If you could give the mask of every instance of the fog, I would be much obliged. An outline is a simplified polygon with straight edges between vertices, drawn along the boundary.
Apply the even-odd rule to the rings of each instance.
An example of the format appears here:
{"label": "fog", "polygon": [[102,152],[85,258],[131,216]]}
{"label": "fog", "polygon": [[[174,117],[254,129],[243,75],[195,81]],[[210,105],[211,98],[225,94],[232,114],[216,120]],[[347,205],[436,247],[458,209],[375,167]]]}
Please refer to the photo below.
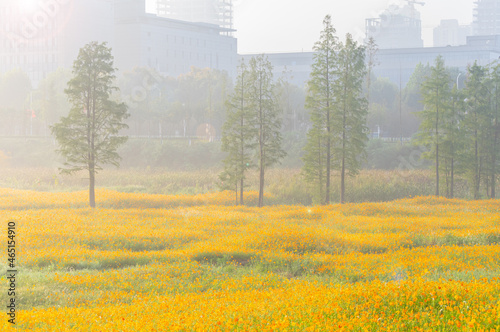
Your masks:
{"label": "fog", "polygon": [[[367,0],[337,1],[233,0],[232,24],[218,29],[210,20],[203,23],[187,22],[175,17],[156,15],[156,0],[126,0],[116,1],[94,0],[22,0],[16,2],[0,0],[0,138],[1,163],[12,166],[57,166],[60,161],[54,152],[56,145],[50,133],[50,127],[69,111],[70,105],[63,90],[71,76],[71,67],[81,47],[91,41],[107,42],[112,51],[117,69],[116,86],[121,89],[114,97],[127,103],[131,117],[126,121],[130,128],[123,133],[131,137],[128,144],[121,150],[124,166],[180,167],[188,161],[193,168],[203,165],[220,166],[222,155],[218,146],[226,112],[225,103],[233,88],[239,60],[248,61],[254,54],[267,53],[273,66],[274,79],[280,92],[278,103],[283,110],[283,129],[288,151],[284,166],[301,167],[301,150],[310,124],[307,111],[304,106],[313,56],[310,51],[319,37],[324,16],[330,13],[340,39],[349,31],[360,44],[365,41],[365,19],[378,17],[393,4],[408,6],[408,1]],[[424,48],[412,45],[410,55],[398,45],[406,36],[395,36],[395,47],[381,44],[374,69],[371,89],[372,102],[367,124],[373,136],[391,139],[403,137],[408,140],[418,131],[419,121],[414,113],[423,108],[419,101],[419,85],[405,87],[414,74],[417,63],[431,64],[444,49],[427,47],[433,45],[433,29],[444,19],[455,19],[462,25],[470,25],[472,18],[474,1],[433,0],[415,4],[414,12],[405,14],[421,19],[421,28],[416,39],[423,41]],[[477,37],[467,46],[472,55],[458,54],[466,42],[464,37],[460,40],[450,40],[444,58],[463,87],[466,69],[472,58],[483,65],[500,54],[500,43],[493,37]],[[396,168],[397,162],[368,160],[366,166],[370,168]],[[177,156],[175,161],[168,157],[170,153]],[[144,156],[136,159],[139,149]]]}
{"label": "fog", "polygon": [[[349,32],[360,40],[364,39],[366,18],[376,17],[391,4],[407,3],[403,1],[375,0],[332,1],[328,0],[295,1],[281,0],[237,0],[234,5],[235,24],[236,34],[239,40],[239,53],[246,53],[310,51],[318,37],[322,27],[321,23],[325,14],[331,14],[336,28],[339,35],[344,35]],[[424,42],[426,46],[432,46],[432,30],[439,24],[441,19],[457,19],[462,24],[471,24],[473,17],[473,0],[431,0],[426,2],[425,6],[416,6],[421,13]]]}

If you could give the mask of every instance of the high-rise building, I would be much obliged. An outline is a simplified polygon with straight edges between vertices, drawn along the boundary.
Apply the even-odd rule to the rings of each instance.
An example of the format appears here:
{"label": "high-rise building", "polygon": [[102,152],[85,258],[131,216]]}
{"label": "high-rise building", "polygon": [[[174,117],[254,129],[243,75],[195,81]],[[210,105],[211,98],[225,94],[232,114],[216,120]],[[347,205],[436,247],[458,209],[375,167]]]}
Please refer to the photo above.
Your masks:
{"label": "high-rise building", "polygon": [[434,28],[433,35],[433,43],[434,47],[457,46],[466,44],[467,36],[472,36],[472,27],[469,25],[465,26],[463,25],[459,25],[458,20],[454,19],[448,20],[442,20],[438,27]]}
{"label": "high-rise building", "polygon": [[414,48],[423,47],[423,42],[421,34],[421,23],[420,14],[416,9],[414,4],[424,4],[414,1],[408,1],[410,4],[402,6],[392,5],[377,18],[370,18],[366,20],[366,35],[367,39],[372,36],[380,49],[409,48]]}
{"label": "high-rise building", "polygon": [[475,3],[473,29],[474,27],[474,35],[500,35],[500,0],[476,0]]}
{"label": "high-rise building", "polygon": [[190,71],[191,67],[216,69],[226,71],[230,77],[236,77],[237,57],[237,39],[223,34],[226,30],[215,24],[191,22],[162,17],[152,14],[146,14],[144,8],[144,0],[116,0],[115,33],[115,54],[116,66],[122,71],[127,71],[137,67],[147,67],[154,68],[163,75],[174,77]]}
{"label": "high-rise building", "polygon": [[24,0],[15,1],[9,0],[0,0],[0,72],[6,72],[13,69],[18,68],[26,72],[35,87],[48,73],[55,71],[59,67],[71,67],[78,54],[80,48],[91,41],[108,42],[112,48],[113,34],[113,5],[111,0],[46,0],[42,1]]}
{"label": "high-rise building", "polygon": [[126,71],[139,66],[155,68],[164,75],[175,76],[189,72],[192,67],[217,69],[227,71],[230,77],[234,77],[237,64],[237,39],[227,34],[232,30],[208,23],[197,23],[177,20],[146,13],[144,0],[0,0],[0,74],[18,68],[26,72],[35,88],[50,73],[60,68],[71,68],[81,47],[92,41],[107,42],[112,49],[115,60],[115,66],[121,71]]}
{"label": "high-rise building", "polygon": [[[373,69],[373,73],[376,77],[387,78],[396,85],[402,84],[402,88],[407,84],[419,63],[433,66],[437,56],[442,56],[447,67],[455,68],[464,74],[468,67],[476,62],[481,66],[485,66],[495,62],[500,58],[500,36],[468,36],[465,44],[459,46],[410,48],[380,49],[375,56],[377,64]],[[280,53],[267,55],[274,68],[275,77],[279,77],[284,68],[292,74],[292,83],[302,86],[309,80],[314,58],[314,52],[298,52],[296,53]],[[250,54],[244,54],[239,56],[248,63],[249,59],[256,55]],[[464,75],[459,87],[463,88]]]}
{"label": "high-rise building", "polygon": [[229,34],[233,28],[233,11],[232,0],[157,0],[156,5],[156,10],[158,15],[163,17],[192,22],[203,22],[217,25],[223,28],[228,29],[227,33]]}

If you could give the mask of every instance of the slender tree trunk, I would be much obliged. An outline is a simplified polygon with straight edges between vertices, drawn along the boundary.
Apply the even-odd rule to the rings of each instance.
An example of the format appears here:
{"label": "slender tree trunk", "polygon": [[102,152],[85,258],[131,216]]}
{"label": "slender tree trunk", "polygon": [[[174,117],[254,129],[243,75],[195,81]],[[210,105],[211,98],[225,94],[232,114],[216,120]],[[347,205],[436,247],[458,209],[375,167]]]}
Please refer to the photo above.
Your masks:
{"label": "slender tree trunk", "polygon": [[[478,151],[478,147],[477,128],[475,131],[475,155],[474,174],[474,181],[473,186],[474,184],[474,199],[478,199],[479,193],[479,168]],[[477,125],[477,120],[476,122],[476,127]]]}
{"label": "slender tree trunk", "polygon": [[264,118],[263,120],[262,99],[262,77],[260,77],[259,105],[259,123],[260,127],[259,138],[259,147],[260,151],[259,152],[260,156],[259,165],[260,170],[259,181],[259,197],[258,206],[261,207],[263,206],[264,186],[264,142],[263,124]]}
{"label": "slender tree trunk", "polygon": [[244,129],[244,111],[245,113],[244,107],[244,103],[245,99],[244,94],[244,84],[245,74],[244,69],[242,73],[241,84],[242,88],[241,89],[240,103],[241,111],[240,125],[240,129],[241,137],[240,135],[241,153],[240,157],[241,161],[241,172],[240,195],[240,204],[243,205],[244,203],[244,176],[246,168],[246,165],[244,161],[244,141],[245,141],[243,133]]}
{"label": "slender tree trunk", "polygon": [[[455,98],[453,98],[453,113],[451,129],[451,133],[452,137],[451,142],[451,175],[450,194],[450,198],[454,198],[454,162],[455,150],[454,146],[455,138],[455,129],[457,128],[454,128],[455,124],[455,117],[456,111],[455,102]],[[458,93],[458,83],[457,85],[457,95]]]}
{"label": "slender tree trunk", "polygon": [[[240,160],[241,164],[240,165],[241,169],[240,180],[240,204],[243,205],[243,198],[244,178],[245,168],[246,166],[244,160],[244,145],[243,128],[244,122],[243,117],[243,113],[242,115],[240,125],[241,134],[240,137]],[[235,181],[238,182],[238,180]]]}
{"label": "slender tree trunk", "polygon": [[244,189],[243,191],[244,184],[244,180],[245,179],[241,178],[240,189],[240,204],[243,205],[244,205]]}
{"label": "slender tree trunk", "polygon": [[331,132],[330,121],[330,112],[328,108],[327,113],[327,145],[326,166],[326,180],[325,203],[326,205],[330,204],[330,196],[331,176],[331,141],[330,134],[331,136],[330,130]]}
{"label": "slender tree trunk", "polygon": [[322,201],[323,197],[323,190],[322,192],[323,186],[323,178],[322,167],[321,148],[321,136],[319,136],[318,141],[318,171],[319,169],[318,176],[318,183],[319,197]]}
{"label": "slender tree trunk", "polygon": [[264,187],[264,175],[265,177],[264,166],[263,162],[261,159],[260,166],[260,172],[259,191],[259,205],[257,206],[262,207],[263,205]]}
{"label": "slender tree trunk", "polygon": [[[436,157],[435,155],[436,162],[435,160],[436,168],[436,191],[435,195],[439,197],[439,106],[437,106],[436,109],[436,122],[435,126],[436,142]],[[437,90],[437,100],[439,104],[439,90]]]}
{"label": "slender tree trunk", "polygon": [[[344,204],[345,200],[345,157],[343,154],[342,160],[341,179],[341,189],[340,204]],[[343,153],[344,155],[344,152]]]}
{"label": "slender tree trunk", "polygon": [[[481,184],[483,172],[483,158],[481,157],[479,157],[478,176],[478,183],[477,187],[478,195],[478,200],[480,196],[479,195],[481,187]],[[488,193],[487,191],[486,194]]]}
{"label": "slender tree trunk", "polygon": [[89,204],[91,208],[95,208],[96,207],[95,198],[95,171],[92,166],[92,168],[89,169]]}
{"label": "slender tree trunk", "polygon": [[370,95],[371,77],[371,67],[370,65],[368,71],[367,76],[367,95],[368,109],[370,106],[370,100],[371,96]]}
{"label": "slender tree trunk", "polygon": [[[94,139],[95,110],[95,100],[91,103],[91,99],[87,99],[87,104],[86,108],[87,116],[87,142],[89,150],[88,153],[88,160],[89,182],[89,205],[91,208],[95,208],[95,172]],[[95,91],[93,91],[94,95],[95,97]]]}
{"label": "slender tree trunk", "polygon": [[344,204],[345,200],[345,170],[346,136],[347,104],[347,91],[348,77],[349,67],[346,63],[346,69],[344,85],[344,97],[343,114],[342,137],[342,157],[341,164],[342,162],[341,169],[341,181],[340,200],[340,204]]}
{"label": "slender tree trunk", "polygon": [[235,205],[238,206],[238,183],[236,180],[235,187]]}
{"label": "slender tree trunk", "polygon": [[439,196],[439,146],[440,145],[436,144],[436,191],[435,195],[438,196]]}
{"label": "slender tree trunk", "polygon": [[342,162],[341,169],[341,185],[340,200],[340,204],[344,204],[345,200],[345,165],[346,139],[346,113],[345,104],[344,106],[343,124],[342,139],[342,157],[341,164]]}
{"label": "slender tree trunk", "polygon": [[493,148],[492,161],[491,182],[491,198],[494,199],[496,198],[496,172],[497,146],[499,130],[498,127],[498,117],[496,117],[495,120],[495,125],[494,129],[495,131]]}
{"label": "slender tree trunk", "polygon": [[331,175],[331,135],[330,112],[330,103],[329,96],[330,98],[329,81],[329,53],[327,50],[326,63],[326,69],[327,67],[326,76],[326,88],[327,92],[326,101],[326,106],[327,110],[326,115],[327,144],[326,163],[326,180],[325,203],[326,205],[330,204],[330,197]]}
{"label": "slender tree trunk", "polygon": [[[452,157],[451,160],[451,176],[450,193],[450,198],[454,198],[454,157]],[[453,144],[452,147],[452,154],[454,153],[453,148]]]}
{"label": "slender tree trunk", "polygon": [[450,174],[448,164],[448,160],[445,160],[445,193],[445,197],[448,198],[449,198],[449,180]]}
{"label": "slender tree trunk", "polygon": [[474,199],[478,199],[479,197],[479,171],[478,148],[478,144],[476,140],[475,145],[475,160],[474,179]]}

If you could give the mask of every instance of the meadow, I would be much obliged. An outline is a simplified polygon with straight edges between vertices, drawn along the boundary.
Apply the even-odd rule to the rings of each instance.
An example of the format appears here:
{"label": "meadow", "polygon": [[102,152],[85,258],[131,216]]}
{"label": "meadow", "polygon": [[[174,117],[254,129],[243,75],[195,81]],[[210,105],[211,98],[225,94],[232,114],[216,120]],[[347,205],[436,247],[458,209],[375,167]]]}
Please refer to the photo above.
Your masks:
{"label": "meadow", "polygon": [[[141,193],[174,195],[215,193],[219,191],[221,183],[218,176],[223,169],[217,168],[199,168],[195,170],[168,170],[161,168],[147,168],[136,169],[132,168],[116,169],[106,169],[98,173],[96,183],[99,187],[125,193]],[[348,202],[379,202],[388,201],[410,197],[432,195],[435,191],[434,174],[429,170],[362,170],[357,177],[347,179],[346,198]],[[56,168],[2,168],[2,174],[0,178],[0,187],[53,192],[62,192],[86,190],[88,186],[88,175],[84,172],[73,175],[61,175]],[[311,189],[301,174],[301,170],[296,168],[275,168],[267,171],[265,190],[272,198],[267,204],[295,205],[296,204],[309,205],[313,203]],[[455,181],[455,197],[470,199],[470,191],[466,181],[458,177]],[[259,176],[257,171],[250,171],[247,175],[245,191],[258,190]],[[332,201],[338,200],[339,196],[340,180],[338,174],[334,173],[332,179]],[[500,192],[500,182],[497,191]]]}
{"label": "meadow", "polygon": [[[19,306],[17,330],[34,331],[500,331],[500,200],[470,201],[429,197],[416,197],[385,202],[321,206],[283,205],[270,193],[266,199],[277,204],[259,209],[251,206],[233,206],[233,194],[229,192],[166,195],[99,189],[97,193],[98,209],[86,208],[87,192],[47,192],[0,188],[0,218],[6,235],[7,222],[16,222],[18,243],[17,262],[20,271],[17,288]],[[258,193],[246,192],[249,205],[255,204]],[[7,330],[9,325],[5,316],[0,322],[0,330]],[[1,284],[7,285],[4,268],[1,272]],[[3,303],[7,303],[5,287],[0,298]]]}

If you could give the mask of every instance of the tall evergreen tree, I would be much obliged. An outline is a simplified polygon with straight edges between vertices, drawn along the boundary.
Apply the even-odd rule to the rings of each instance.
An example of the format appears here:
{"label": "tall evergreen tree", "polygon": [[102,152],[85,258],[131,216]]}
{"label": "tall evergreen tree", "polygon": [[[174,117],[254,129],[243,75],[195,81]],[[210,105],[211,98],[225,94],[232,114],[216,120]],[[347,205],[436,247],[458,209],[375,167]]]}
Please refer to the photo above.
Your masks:
{"label": "tall evergreen tree", "polygon": [[486,142],[491,139],[485,132],[484,128],[488,121],[491,121],[488,116],[489,100],[489,92],[485,83],[487,76],[487,70],[476,63],[468,68],[468,76],[466,82],[465,92],[466,96],[466,113],[463,121],[464,135],[470,138],[465,147],[465,164],[464,166],[466,174],[472,185],[472,190],[474,199],[479,199],[482,179],[482,175],[484,175],[484,163],[487,156],[487,151],[485,150]]}
{"label": "tall evergreen tree", "polygon": [[500,138],[500,64],[496,63],[491,70],[490,78],[491,82],[490,87],[492,96],[491,101],[491,132],[490,136],[491,138],[490,145],[491,149],[490,158],[490,184],[491,188],[490,195],[491,198],[496,198],[496,191],[498,167],[500,151],[500,146],[499,142]]}
{"label": "tall evergreen tree", "polygon": [[364,47],[359,45],[353,40],[351,35],[347,33],[345,43],[341,45],[338,54],[338,68],[337,72],[338,78],[337,83],[334,87],[335,106],[334,121],[335,126],[333,133],[334,151],[333,156],[340,163],[336,164],[340,171],[340,202],[342,205],[345,201],[345,181],[346,175],[352,176],[356,175],[361,167],[360,156],[364,153],[366,144],[368,140],[366,122],[368,112],[367,101],[363,94],[363,79],[366,75],[365,58],[365,51]]}
{"label": "tall evergreen tree", "polygon": [[450,198],[454,198],[455,176],[460,170],[456,167],[460,160],[461,152],[463,149],[464,138],[461,134],[461,130],[460,126],[464,115],[464,109],[463,94],[458,90],[456,84],[451,91],[449,107],[444,110],[443,119],[443,136],[441,140],[440,156],[442,161],[440,163],[441,169],[441,173],[444,173],[446,189],[446,197]]}
{"label": "tall evergreen tree", "polygon": [[249,67],[250,76],[249,97],[249,106],[253,112],[257,131],[257,154],[259,174],[259,207],[263,206],[265,178],[265,170],[277,163],[286,155],[281,146],[282,142],[281,130],[282,124],[281,112],[276,104],[275,87],[273,81],[272,66],[268,59],[261,55],[250,60]]}
{"label": "tall evergreen tree", "polygon": [[307,141],[305,149],[303,174],[308,181],[313,187],[319,201],[325,204],[329,204],[331,199],[330,194],[331,186],[330,186],[332,166],[332,141],[334,137],[333,131],[334,127],[334,108],[335,102],[334,87],[337,77],[337,54],[339,47],[338,39],[335,34],[336,32],[331,22],[331,18],[328,14],[323,21],[324,30],[321,33],[319,41],[314,45],[314,60],[310,77],[308,84],[308,94],[306,98],[306,107],[310,114],[312,126],[307,135]]}
{"label": "tall evergreen tree", "polygon": [[313,202],[315,203],[328,204],[325,199],[326,187],[326,173],[327,145],[324,143],[328,140],[325,134],[325,129],[321,120],[321,114],[313,109],[310,113],[310,119],[312,123],[312,128],[308,131],[306,144],[304,148],[304,156],[303,158],[304,164],[302,172],[307,184],[310,184],[313,192]]}
{"label": "tall evergreen tree", "polygon": [[369,105],[371,101],[370,97],[372,78],[372,73],[373,69],[377,64],[376,55],[378,51],[378,47],[374,38],[370,37],[367,42],[365,46],[366,52],[366,63],[367,68],[366,81],[366,85],[367,99]]}
{"label": "tall evergreen tree", "polygon": [[60,147],[59,151],[66,160],[62,172],[71,173],[82,170],[87,170],[89,174],[89,204],[93,209],[95,206],[95,175],[106,163],[118,166],[120,157],[116,151],[119,146],[125,142],[127,138],[119,136],[120,130],[128,126],[122,122],[128,117],[126,105],[111,100],[111,94],[118,89],[113,86],[114,77],[113,59],[110,48],[104,43],[91,42],[81,49],[78,56],[73,65],[73,78],[68,82],[68,86],[65,91],[72,105],[69,115],[61,118],[60,122],[51,127],[52,132],[58,142]]}
{"label": "tall evergreen tree", "polygon": [[226,116],[226,121],[223,126],[222,135],[222,150],[228,153],[224,161],[224,170],[219,177],[225,185],[224,188],[234,190],[236,197],[236,205],[238,205],[238,186],[239,188],[239,204],[244,204],[244,188],[245,172],[253,166],[252,155],[256,145],[257,130],[256,130],[254,114],[249,106],[249,92],[250,74],[245,63],[242,61],[239,67],[239,74],[236,80],[236,85],[226,104],[227,115]]}
{"label": "tall evergreen tree", "polygon": [[430,153],[434,156],[436,183],[435,195],[440,196],[440,172],[440,140],[443,135],[443,121],[445,114],[449,113],[451,97],[450,78],[446,69],[442,56],[438,56],[435,61],[435,65],[431,69],[431,73],[422,85],[421,90],[424,106],[424,110],[418,113],[422,120],[420,127],[420,136],[418,142],[430,147]]}

